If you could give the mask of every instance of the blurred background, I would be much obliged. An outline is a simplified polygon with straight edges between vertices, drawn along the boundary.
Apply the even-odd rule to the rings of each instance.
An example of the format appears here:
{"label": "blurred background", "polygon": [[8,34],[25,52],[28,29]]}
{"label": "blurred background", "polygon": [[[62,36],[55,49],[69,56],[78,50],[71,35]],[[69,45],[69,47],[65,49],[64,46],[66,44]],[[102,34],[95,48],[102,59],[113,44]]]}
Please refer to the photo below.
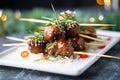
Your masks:
{"label": "blurred background", "polygon": [[117,25],[112,27],[108,27],[102,26],[104,27],[98,27],[98,29],[105,29],[113,31],[120,31],[120,11],[120,1],[118,0],[8,0],[0,0],[0,35],[8,35],[12,33],[22,33],[22,34],[30,32],[28,31],[31,30],[36,29],[40,26],[42,26],[43,25],[39,23],[29,22],[19,21],[19,18],[23,17],[28,18],[42,19],[43,16],[48,17],[52,17],[54,16],[53,13],[51,6],[51,2],[53,4],[57,12],[58,13],[62,11],[69,10],[77,12],[76,13],[76,18],[82,23],[104,23],[111,24],[115,24]]}
{"label": "blurred background", "polygon": [[86,7],[84,8],[89,7],[97,7],[96,1],[94,0],[86,0],[88,1],[84,0],[23,0],[25,1],[19,0],[12,0],[10,1],[6,0],[2,0],[4,1],[0,1],[0,7],[3,8],[18,9],[30,9],[36,7],[51,8],[50,2],[51,3],[53,3],[55,8],[77,8],[80,7],[78,8]]}

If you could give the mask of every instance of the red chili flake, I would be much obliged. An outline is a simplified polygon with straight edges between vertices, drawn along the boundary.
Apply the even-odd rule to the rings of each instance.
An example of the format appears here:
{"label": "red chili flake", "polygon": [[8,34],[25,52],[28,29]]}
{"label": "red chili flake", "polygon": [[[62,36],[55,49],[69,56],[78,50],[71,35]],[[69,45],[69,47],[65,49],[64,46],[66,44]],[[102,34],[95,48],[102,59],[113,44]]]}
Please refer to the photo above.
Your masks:
{"label": "red chili flake", "polygon": [[27,51],[22,51],[21,54],[22,57],[24,58],[29,56],[29,52]]}
{"label": "red chili flake", "polygon": [[111,39],[111,37],[107,37],[106,40],[110,41]]}
{"label": "red chili flake", "polygon": [[97,47],[100,49],[102,49],[106,47],[105,45],[102,45]]}
{"label": "red chili flake", "polygon": [[92,26],[86,26],[86,28],[90,29],[94,27]]}
{"label": "red chili flake", "polygon": [[88,58],[88,55],[86,54],[80,54],[80,56],[79,54],[80,58]]}

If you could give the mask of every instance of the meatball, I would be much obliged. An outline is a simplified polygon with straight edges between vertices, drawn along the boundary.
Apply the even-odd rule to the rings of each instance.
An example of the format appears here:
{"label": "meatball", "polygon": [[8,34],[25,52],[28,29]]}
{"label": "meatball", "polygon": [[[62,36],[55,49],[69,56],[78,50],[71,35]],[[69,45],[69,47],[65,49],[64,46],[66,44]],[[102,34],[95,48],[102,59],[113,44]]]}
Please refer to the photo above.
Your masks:
{"label": "meatball", "polygon": [[70,57],[73,53],[74,49],[71,45],[70,43],[69,43],[65,40],[62,39],[57,42],[53,43],[54,44],[47,49],[46,50],[45,52],[48,54],[51,54],[57,56],[58,55]]}
{"label": "meatball", "polygon": [[58,48],[57,43],[58,42],[54,42],[53,44],[48,47],[45,51],[45,54],[55,55]]}
{"label": "meatball", "polygon": [[81,37],[78,36],[78,37],[73,38],[69,39],[69,40],[74,48],[75,51],[81,51],[85,50],[85,39]]}
{"label": "meatball", "polygon": [[54,25],[46,27],[45,31],[44,32],[44,37],[46,41],[51,42],[55,39],[57,35],[59,30],[57,25]]}
{"label": "meatball", "polygon": [[58,41],[58,47],[57,54],[61,54],[59,55],[70,57],[73,53],[74,49],[71,45],[71,44],[67,42],[68,41],[61,39],[63,40]]}
{"label": "meatball", "polygon": [[69,24],[66,26],[64,26],[64,28],[66,32],[66,38],[69,39],[67,38],[72,38],[78,36],[79,32],[80,34],[80,30],[78,30],[76,26],[73,24]]}
{"label": "meatball", "polygon": [[40,53],[44,53],[44,49],[46,48],[46,41],[43,40],[43,41],[30,40],[28,43],[28,48],[30,52],[36,54]]}
{"label": "meatball", "polygon": [[57,25],[54,25],[46,27],[45,31],[44,32],[44,36],[45,40],[49,42],[53,42],[55,40],[64,39],[65,37],[65,31],[63,30],[59,30],[58,26]]}

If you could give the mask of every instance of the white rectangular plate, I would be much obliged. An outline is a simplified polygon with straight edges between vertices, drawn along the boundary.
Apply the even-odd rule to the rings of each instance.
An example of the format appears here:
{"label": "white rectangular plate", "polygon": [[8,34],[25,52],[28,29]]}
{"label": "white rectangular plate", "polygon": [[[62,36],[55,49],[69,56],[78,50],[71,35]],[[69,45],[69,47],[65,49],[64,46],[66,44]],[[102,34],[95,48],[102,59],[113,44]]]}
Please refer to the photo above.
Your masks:
{"label": "white rectangular plate", "polygon": [[[42,62],[35,62],[34,63],[33,58],[39,57],[39,55],[32,55],[32,57],[28,59],[25,59],[20,56],[21,52],[22,51],[28,49],[25,47],[15,47],[11,48],[7,50],[0,53],[0,65],[15,67],[19,68],[34,69],[32,70],[44,71],[54,73],[69,75],[76,76],[81,74],[92,65],[95,61],[99,59],[101,57],[91,56],[90,57],[83,59],[78,59],[71,62],[66,63],[62,63],[46,62],[48,61]],[[95,53],[99,54],[103,54],[109,50],[111,48],[119,41],[120,37],[120,35],[119,37],[120,33],[119,32],[103,31],[97,31],[98,34],[102,34],[107,35],[112,37],[112,40],[111,40],[107,42],[107,46],[103,49],[99,49],[94,52]],[[106,38],[105,36],[104,38]]]}

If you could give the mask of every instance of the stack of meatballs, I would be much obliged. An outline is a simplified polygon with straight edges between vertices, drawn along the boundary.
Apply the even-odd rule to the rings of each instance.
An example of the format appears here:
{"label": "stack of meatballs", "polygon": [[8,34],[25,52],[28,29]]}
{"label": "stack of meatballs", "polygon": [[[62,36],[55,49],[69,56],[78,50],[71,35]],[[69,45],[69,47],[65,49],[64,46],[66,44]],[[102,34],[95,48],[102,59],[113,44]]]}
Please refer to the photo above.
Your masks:
{"label": "stack of meatballs", "polygon": [[[47,27],[45,29],[43,33],[43,35],[42,39],[38,39],[36,40],[35,38],[31,38],[28,42],[28,48],[30,52],[36,54],[40,53],[57,56],[57,55],[69,57],[72,56],[74,51],[84,51],[86,50],[86,46],[85,43],[92,41],[89,39],[84,38],[79,36],[79,34],[83,34],[82,33],[85,35],[93,37],[96,37],[96,33],[94,29],[87,29],[83,30],[85,31],[81,30],[82,25],[81,27],[75,18],[74,12],[72,12],[68,10],[67,11],[60,13],[60,14],[56,20],[54,20],[54,25],[53,22],[49,24],[47,24]],[[86,31],[87,33],[86,35],[85,33]],[[92,34],[87,34],[89,33],[90,33]]]}

